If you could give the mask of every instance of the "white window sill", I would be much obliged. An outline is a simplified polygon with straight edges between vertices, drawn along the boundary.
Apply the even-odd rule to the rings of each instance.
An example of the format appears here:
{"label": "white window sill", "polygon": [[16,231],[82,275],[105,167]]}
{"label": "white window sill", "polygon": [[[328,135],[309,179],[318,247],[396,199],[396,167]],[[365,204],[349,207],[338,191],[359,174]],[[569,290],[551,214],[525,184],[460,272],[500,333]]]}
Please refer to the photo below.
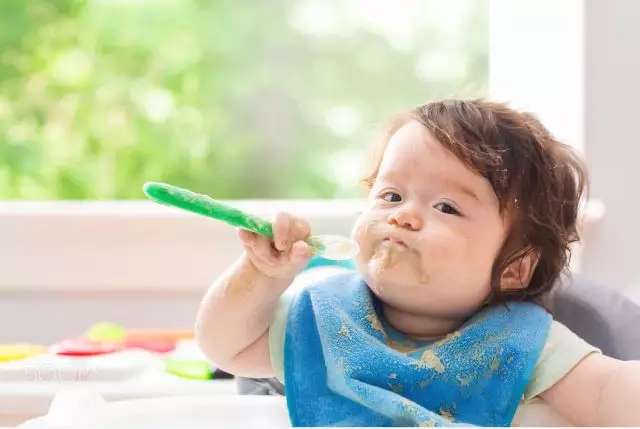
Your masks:
{"label": "white window sill", "polygon": [[[0,290],[29,291],[112,291],[122,290],[143,291],[204,291],[216,276],[238,257],[241,251],[234,228],[221,223],[185,212],[143,201],[136,202],[0,202]],[[287,210],[308,218],[316,231],[348,234],[359,207],[358,201],[341,201],[328,203],[321,201],[232,201],[234,205],[267,218],[277,211]]]}
{"label": "white window sill", "polygon": [[[189,292],[204,291],[215,277],[237,258],[241,251],[234,229],[221,223],[184,212],[144,202],[0,202],[0,290],[29,292],[42,291],[146,291]],[[285,210],[304,216],[311,222],[316,233],[349,234],[363,201],[232,201],[236,206],[268,218],[278,211]],[[585,231],[604,214],[601,205],[595,202],[587,205],[585,215]],[[579,268],[579,252],[575,253],[574,266]]]}

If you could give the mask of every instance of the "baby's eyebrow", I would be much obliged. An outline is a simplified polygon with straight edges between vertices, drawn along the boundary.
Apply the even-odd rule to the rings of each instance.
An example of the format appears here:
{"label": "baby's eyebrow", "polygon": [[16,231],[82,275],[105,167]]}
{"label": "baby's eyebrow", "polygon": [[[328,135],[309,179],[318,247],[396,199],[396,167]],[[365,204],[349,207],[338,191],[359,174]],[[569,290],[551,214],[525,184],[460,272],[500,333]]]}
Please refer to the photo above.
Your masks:
{"label": "baby's eyebrow", "polygon": [[456,180],[451,179],[447,179],[442,182],[445,186],[453,188],[460,192],[469,196],[474,199],[478,202],[480,202],[480,199],[476,193],[470,188],[466,186],[462,183]]}

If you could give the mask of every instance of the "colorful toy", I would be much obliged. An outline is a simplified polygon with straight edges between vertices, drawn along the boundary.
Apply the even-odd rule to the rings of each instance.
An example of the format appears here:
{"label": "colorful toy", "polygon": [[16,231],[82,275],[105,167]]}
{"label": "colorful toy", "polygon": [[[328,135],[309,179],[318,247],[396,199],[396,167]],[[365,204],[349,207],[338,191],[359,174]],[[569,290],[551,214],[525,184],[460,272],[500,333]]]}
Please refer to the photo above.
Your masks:
{"label": "colorful toy", "polygon": [[47,349],[44,346],[31,344],[0,344],[0,362],[7,362],[17,360],[19,360],[33,356],[39,355],[45,353]]}
{"label": "colorful toy", "polygon": [[85,331],[84,338],[87,341],[97,343],[105,343],[113,345],[117,342],[117,346],[123,349],[141,349],[155,353],[164,354],[168,353],[174,350],[178,341],[195,338],[192,330],[160,329],[127,329],[120,325],[109,322],[102,322],[94,325]]}
{"label": "colorful toy", "polygon": [[197,360],[173,358],[164,359],[165,369],[167,372],[180,377],[199,380],[207,380],[213,378],[215,369],[212,367],[210,362],[202,360]]}
{"label": "colorful toy", "polygon": [[108,322],[102,322],[91,326],[85,333],[83,337],[90,341],[102,342],[117,341],[123,341],[127,336],[127,332],[125,328],[117,324]]}
{"label": "colorful toy", "polygon": [[165,367],[165,371],[171,374],[182,378],[186,378],[196,380],[225,379],[234,379],[233,375],[216,368],[209,361],[205,360],[172,357],[164,359]]}
{"label": "colorful toy", "polygon": [[126,340],[163,340],[176,342],[182,340],[190,340],[195,338],[195,333],[191,330],[167,329],[126,329]]}
{"label": "colorful toy", "polygon": [[[42,380],[53,381],[124,380],[136,376],[148,368],[165,365],[161,357],[176,358],[174,363],[169,363],[167,371],[185,378],[202,379],[212,379],[214,373],[206,359],[187,346],[195,344],[193,330],[137,329],[127,329],[119,324],[108,322],[100,322],[89,327],[82,336],[70,338],[48,347],[28,344],[14,344],[0,345],[0,381],[19,381]],[[173,353],[179,344],[182,348],[182,355]]]}
{"label": "colorful toy", "polygon": [[[143,190],[146,196],[151,200],[160,204],[177,208],[222,221],[233,226],[243,229],[268,237],[273,237],[272,224],[268,221],[247,213],[204,195],[163,183],[149,182],[144,185]],[[307,242],[316,254],[327,259],[340,260],[350,259],[358,253],[359,248],[356,242],[348,238],[336,235],[319,235],[308,237]]]}
{"label": "colorful toy", "polygon": [[117,352],[123,350],[123,345],[119,342],[109,342],[91,341],[84,338],[77,338],[63,341],[51,347],[50,351],[58,355],[65,356],[84,357],[102,355]]}
{"label": "colorful toy", "polygon": [[176,346],[176,340],[158,338],[158,339],[151,338],[149,339],[141,339],[126,339],[124,342],[124,347],[128,349],[134,348],[146,350],[155,353],[163,354],[168,353],[174,350]]}

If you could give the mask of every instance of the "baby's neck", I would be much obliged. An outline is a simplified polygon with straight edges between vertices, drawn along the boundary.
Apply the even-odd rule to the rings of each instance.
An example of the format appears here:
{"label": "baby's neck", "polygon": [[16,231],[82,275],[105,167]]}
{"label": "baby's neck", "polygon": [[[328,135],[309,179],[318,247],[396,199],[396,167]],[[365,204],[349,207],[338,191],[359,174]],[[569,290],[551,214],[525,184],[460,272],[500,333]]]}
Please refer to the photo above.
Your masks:
{"label": "baby's neck", "polygon": [[382,308],[383,317],[387,323],[397,331],[403,334],[413,341],[424,341],[442,337],[452,332],[461,326],[466,320],[454,318],[445,318],[441,316],[432,316],[421,314],[414,314],[403,311],[383,303]]}

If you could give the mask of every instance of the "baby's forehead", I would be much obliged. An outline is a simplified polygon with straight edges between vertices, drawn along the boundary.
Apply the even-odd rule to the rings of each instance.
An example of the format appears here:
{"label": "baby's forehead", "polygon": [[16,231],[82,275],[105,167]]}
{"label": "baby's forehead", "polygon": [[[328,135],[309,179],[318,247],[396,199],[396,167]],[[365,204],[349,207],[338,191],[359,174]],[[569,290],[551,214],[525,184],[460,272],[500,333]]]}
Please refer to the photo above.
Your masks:
{"label": "baby's forehead", "polygon": [[417,180],[435,176],[445,179],[458,177],[462,180],[472,180],[478,176],[474,171],[432,135],[427,128],[417,122],[413,121],[404,125],[391,136],[381,156],[379,167],[379,176],[392,178],[412,176],[417,176]]}

